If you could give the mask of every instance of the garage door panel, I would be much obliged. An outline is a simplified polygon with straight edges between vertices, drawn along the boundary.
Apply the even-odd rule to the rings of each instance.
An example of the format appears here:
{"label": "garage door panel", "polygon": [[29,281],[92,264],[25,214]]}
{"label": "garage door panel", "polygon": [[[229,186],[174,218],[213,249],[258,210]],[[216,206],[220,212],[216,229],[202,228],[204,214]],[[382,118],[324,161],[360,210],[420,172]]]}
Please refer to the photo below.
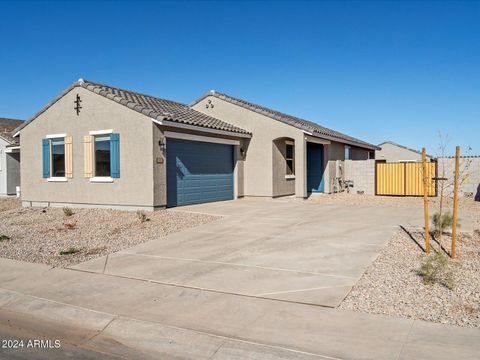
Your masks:
{"label": "garage door panel", "polygon": [[167,206],[171,207],[173,206],[207,202],[233,199],[233,146],[221,144],[192,141],[173,139],[167,139]]}

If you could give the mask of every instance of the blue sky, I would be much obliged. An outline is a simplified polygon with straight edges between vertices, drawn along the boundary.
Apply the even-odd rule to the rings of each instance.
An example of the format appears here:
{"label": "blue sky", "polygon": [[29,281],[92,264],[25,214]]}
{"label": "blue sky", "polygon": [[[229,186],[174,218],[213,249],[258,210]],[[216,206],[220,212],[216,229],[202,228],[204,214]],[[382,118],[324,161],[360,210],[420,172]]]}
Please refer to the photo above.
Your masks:
{"label": "blue sky", "polygon": [[0,2],[0,70],[2,85],[0,89],[0,117],[29,118],[56,95],[80,77],[186,103],[213,89],[313,121],[373,143],[392,140],[414,148],[425,146],[435,154],[439,131],[450,135],[450,153],[454,145],[470,146],[480,155],[480,1],[389,2],[299,2],[231,2],[225,1],[203,2],[127,2],[66,2]]}

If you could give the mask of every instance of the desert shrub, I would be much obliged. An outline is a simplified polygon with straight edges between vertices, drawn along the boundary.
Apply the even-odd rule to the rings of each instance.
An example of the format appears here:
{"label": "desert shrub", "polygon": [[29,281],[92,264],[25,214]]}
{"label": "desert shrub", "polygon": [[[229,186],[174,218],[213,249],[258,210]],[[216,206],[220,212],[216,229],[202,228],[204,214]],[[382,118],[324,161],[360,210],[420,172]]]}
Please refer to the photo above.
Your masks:
{"label": "desert shrub", "polygon": [[60,253],[59,254],[63,256],[76,254],[76,253],[80,252],[80,250],[72,247],[66,250],[60,251]]}
{"label": "desert shrub", "polygon": [[452,291],[454,287],[454,273],[448,257],[445,253],[440,251],[431,255],[424,259],[419,270],[418,269],[417,274],[421,277],[424,284],[429,285],[437,283],[444,286]]}
{"label": "desert shrub", "polygon": [[[453,215],[449,212],[446,213],[441,215],[439,213],[435,213],[432,217],[432,221],[434,229],[436,235],[440,235],[444,233],[444,231],[452,227],[453,223]],[[460,227],[460,225],[457,218],[457,227]]]}
{"label": "desert shrub", "polygon": [[10,240],[10,237],[6,235],[2,234],[0,236],[0,242],[7,240]]}
{"label": "desert shrub", "polygon": [[72,216],[73,214],[74,216],[74,213],[72,209],[68,207],[64,207],[63,210],[64,215],[68,217]]}
{"label": "desert shrub", "polygon": [[142,223],[147,222],[145,221],[149,221],[149,219],[145,213],[144,211],[137,211],[136,213],[138,220]]}

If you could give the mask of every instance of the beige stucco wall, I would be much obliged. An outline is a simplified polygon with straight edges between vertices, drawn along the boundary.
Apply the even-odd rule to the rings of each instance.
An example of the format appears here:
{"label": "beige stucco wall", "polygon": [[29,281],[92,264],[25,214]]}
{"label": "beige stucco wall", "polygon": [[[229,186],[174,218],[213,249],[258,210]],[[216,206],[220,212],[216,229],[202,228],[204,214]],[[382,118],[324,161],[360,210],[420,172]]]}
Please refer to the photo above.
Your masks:
{"label": "beige stucco wall", "polygon": [[272,173],[273,181],[272,180],[273,188],[273,197],[291,195],[295,194],[295,179],[290,179],[286,178],[286,163],[285,159],[286,151],[286,139],[282,138],[273,141],[272,146],[273,166]]}
{"label": "beige stucco wall", "polygon": [[344,144],[338,143],[336,142],[332,142],[328,145],[324,146],[324,160],[325,164],[324,179],[324,190],[327,194],[333,191],[332,186],[332,181],[338,176],[336,169],[336,160],[344,160],[345,153],[344,152]]}
{"label": "beige stucco wall", "polygon": [[[277,196],[283,193],[290,193],[292,186],[297,197],[307,197],[305,171],[306,164],[305,141],[304,133],[300,130],[272,119],[264,115],[249,110],[212,96],[208,96],[193,106],[194,109],[214,117],[218,118],[252,132],[253,135],[248,145],[246,157],[244,164],[244,196]],[[289,138],[295,141],[295,180],[285,179],[285,165],[284,161],[277,167],[274,175],[273,167],[274,163],[273,148],[273,141],[282,138]],[[209,100],[214,106],[205,107]],[[280,158],[275,155],[275,163]],[[282,177],[279,170],[284,169]]]}
{"label": "beige stucco wall", "polygon": [[[154,190],[152,139],[160,135],[153,133],[154,126],[149,118],[128,108],[80,87],[75,87],[21,131],[22,150],[21,173],[22,202],[26,205],[49,205],[53,206],[57,203],[67,203],[77,205],[89,205],[126,206],[134,208],[150,208],[163,203],[161,191],[155,192],[156,197],[154,202]],[[111,129],[120,135],[120,177],[112,183],[92,183],[89,179],[84,177],[84,160],[83,137],[91,131]],[[42,139],[51,134],[62,134],[64,133],[73,137],[73,177],[66,182],[50,182],[42,178]],[[74,108],[74,101],[78,93],[82,99],[82,109],[78,117]]]}
{"label": "beige stucco wall", "polygon": [[[420,154],[414,151],[400,147],[396,145],[388,143],[386,143],[381,146],[381,150],[377,150],[375,153],[375,160],[384,160],[388,162],[409,161],[421,161],[422,158]],[[426,158],[430,159],[429,157]]]}

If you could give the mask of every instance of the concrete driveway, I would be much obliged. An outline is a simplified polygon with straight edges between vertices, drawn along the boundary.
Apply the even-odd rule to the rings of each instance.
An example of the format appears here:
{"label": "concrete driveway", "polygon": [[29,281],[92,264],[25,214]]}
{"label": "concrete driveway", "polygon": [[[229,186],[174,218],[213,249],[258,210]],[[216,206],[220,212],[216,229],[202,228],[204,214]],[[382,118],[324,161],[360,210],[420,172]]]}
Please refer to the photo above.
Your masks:
{"label": "concrete driveway", "polygon": [[101,258],[77,265],[73,269],[202,290],[332,307],[336,307],[343,299],[400,225],[419,224],[422,218],[418,210],[397,208],[316,204],[306,201],[292,199],[270,200],[245,199],[241,200],[189,206],[167,211],[192,211],[224,216],[217,221],[178,233]]}

